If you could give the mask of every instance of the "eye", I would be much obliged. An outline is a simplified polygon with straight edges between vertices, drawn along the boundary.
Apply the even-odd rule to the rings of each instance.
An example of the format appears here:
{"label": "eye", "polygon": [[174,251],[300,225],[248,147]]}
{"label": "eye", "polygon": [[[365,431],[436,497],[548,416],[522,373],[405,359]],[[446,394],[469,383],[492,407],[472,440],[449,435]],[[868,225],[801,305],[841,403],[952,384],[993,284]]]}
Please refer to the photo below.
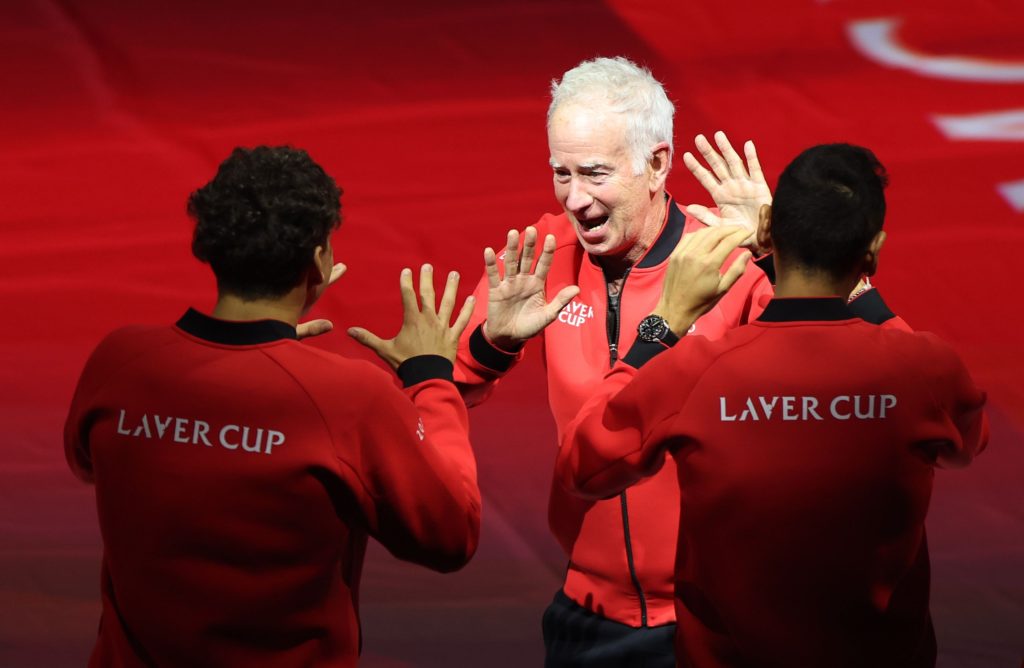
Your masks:
{"label": "eye", "polygon": [[571,178],[571,174],[568,170],[562,169],[554,169],[554,179],[560,183],[567,183]]}

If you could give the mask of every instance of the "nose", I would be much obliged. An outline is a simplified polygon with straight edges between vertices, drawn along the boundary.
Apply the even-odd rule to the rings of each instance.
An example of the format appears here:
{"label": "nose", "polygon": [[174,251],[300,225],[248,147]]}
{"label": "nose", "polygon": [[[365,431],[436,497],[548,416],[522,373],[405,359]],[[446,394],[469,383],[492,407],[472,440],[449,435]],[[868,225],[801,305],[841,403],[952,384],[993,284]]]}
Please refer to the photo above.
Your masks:
{"label": "nose", "polygon": [[584,212],[590,206],[593,201],[593,197],[588,193],[585,184],[583,184],[576,178],[572,178],[570,182],[568,194],[565,205],[567,209],[575,214]]}

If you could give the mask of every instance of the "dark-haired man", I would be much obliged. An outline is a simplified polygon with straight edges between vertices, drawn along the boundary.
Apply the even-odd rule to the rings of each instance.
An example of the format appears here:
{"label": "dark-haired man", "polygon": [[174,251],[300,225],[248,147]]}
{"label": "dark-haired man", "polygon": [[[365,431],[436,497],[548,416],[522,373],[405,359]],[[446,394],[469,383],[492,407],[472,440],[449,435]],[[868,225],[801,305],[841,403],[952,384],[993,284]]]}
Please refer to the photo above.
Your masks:
{"label": "dark-haired man", "polygon": [[[557,468],[563,483],[578,493],[599,498],[614,494],[661,469],[669,453],[681,488],[681,516],[675,580],[679,659],[687,666],[933,666],[937,653],[928,608],[929,574],[924,525],[936,465],[965,466],[988,442],[984,400],[957,356],[934,336],[868,323],[854,316],[845,299],[861,276],[873,274],[883,242],[885,172],[870,150],[848,145],[825,145],[804,151],[781,174],[772,207],[763,207],[758,234],[761,245],[775,250],[776,295],[757,320],[714,341],[695,337],[669,347],[640,342],[606,378],[604,386],[565,433]],[[712,304],[730,279],[718,269],[737,242],[725,227],[686,239],[674,254],[660,311],[675,329],[684,327]]]}
{"label": "dark-haired man", "polygon": [[405,384],[405,396],[385,373],[370,365],[302,345],[297,340],[296,322],[345,268],[334,262],[329,236],[340,224],[340,192],[333,179],[302,150],[285,147],[236,148],[211,181],[190,196],[188,210],[196,222],[193,251],[217,276],[218,300],[211,316],[191,309],[173,326],[127,327],[108,335],[91,356],[79,382],[65,429],[65,453],[76,476],[95,484],[104,548],[102,576],[103,615],[90,666],[354,666],[360,638],[356,600],[367,536],[373,536],[398,557],[442,572],[459,568],[472,556],[478,542],[480,500],[464,405],[450,379],[458,338],[468,320],[473,300],[466,303],[451,326],[459,277],[449,275],[439,306],[435,306],[431,268],[425,264],[420,277],[420,308],[408,268],[400,276],[405,318],[398,336],[386,342],[359,328],[350,332],[392,364]]}

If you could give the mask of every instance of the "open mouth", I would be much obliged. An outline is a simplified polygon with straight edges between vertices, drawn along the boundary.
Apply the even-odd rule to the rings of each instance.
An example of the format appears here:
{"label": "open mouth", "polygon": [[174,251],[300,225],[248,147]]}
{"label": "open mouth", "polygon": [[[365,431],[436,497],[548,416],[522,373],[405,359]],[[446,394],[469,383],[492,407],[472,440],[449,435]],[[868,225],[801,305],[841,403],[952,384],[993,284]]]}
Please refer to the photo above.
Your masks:
{"label": "open mouth", "polygon": [[604,225],[608,221],[608,216],[603,216],[585,220],[579,219],[578,220],[579,225],[586,231],[593,231]]}

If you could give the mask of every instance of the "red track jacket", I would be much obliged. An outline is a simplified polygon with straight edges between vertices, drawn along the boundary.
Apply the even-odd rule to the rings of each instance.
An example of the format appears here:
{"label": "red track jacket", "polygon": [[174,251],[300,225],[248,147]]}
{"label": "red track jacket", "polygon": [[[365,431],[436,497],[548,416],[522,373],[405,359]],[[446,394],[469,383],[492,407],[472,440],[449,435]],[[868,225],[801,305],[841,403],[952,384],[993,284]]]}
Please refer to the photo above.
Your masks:
{"label": "red track jacket", "polygon": [[396,389],[389,375],[365,362],[346,359],[296,342],[294,328],[278,321],[224,322],[190,311],[173,327],[129,327],[110,334],[93,353],[80,379],[65,428],[65,453],[76,476],[95,484],[104,549],[101,586],[104,612],[90,666],[355,666],[359,648],[358,583],[368,535],[374,537],[398,557],[444,571],[460,568],[475,551],[479,533],[480,500],[464,405],[450,378],[451,363],[434,355],[412,358],[400,370],[412,401]]}
{"label": "red track jacket", "polygon": [[[656,476],[608,501],[582,501],[553,483],[549,506],[549,521],[554,534],[570,558],[563,591],[575,602],[608,618],[636,627],[661,625],[675,621],[672,592],[673,565],[679,506],[679,487],[670,472]],[[540,240],[548,233],[556,235],[557,245],[547,283],[548,296],[568,285],[579,285],[581,292],[539,336],[547,372],[550,405],[560,436],[623,350],[632,346],[639,321],[652,312],[660,296],[668,257],[683,233],[697,229],[703,224],[686,215],[670,200],[664,226],[657,241],[627,275],[618,301],[609,299],[606,282],[600,266],[582,250],[566,215],[545,215],[536,225]],[[477,308],[459,349],[454,376],[470,406],[482,400],[522,354],[503,353],[488,342],[479,326],[486,319],[487,283],[485,276],[476,290]],[[698,320],[691,334],[715,338],[757,316],[773,291],[765,274],[754,264],[713,310]]]}
{"label": "red track jacket", "polygon": [[[975,387],[957,356],[934,336],[869,324],[855,317],[840,298],[773,300],[756,323],[731,331],[718,341],[688,337],[638,370],[620,363],[565,433],[556,470],[565,486],[597,498],[617,493],[647,475],[670,475],[679,481],[682,508],[675,576],[678,658],[694,668],[736,666],[933,666],[936,645],[928,611],[929,571],[924,525],[936,465],[964,465],[988,443],[983,393]],[[676,464],[662,467],[668,452]]]}

